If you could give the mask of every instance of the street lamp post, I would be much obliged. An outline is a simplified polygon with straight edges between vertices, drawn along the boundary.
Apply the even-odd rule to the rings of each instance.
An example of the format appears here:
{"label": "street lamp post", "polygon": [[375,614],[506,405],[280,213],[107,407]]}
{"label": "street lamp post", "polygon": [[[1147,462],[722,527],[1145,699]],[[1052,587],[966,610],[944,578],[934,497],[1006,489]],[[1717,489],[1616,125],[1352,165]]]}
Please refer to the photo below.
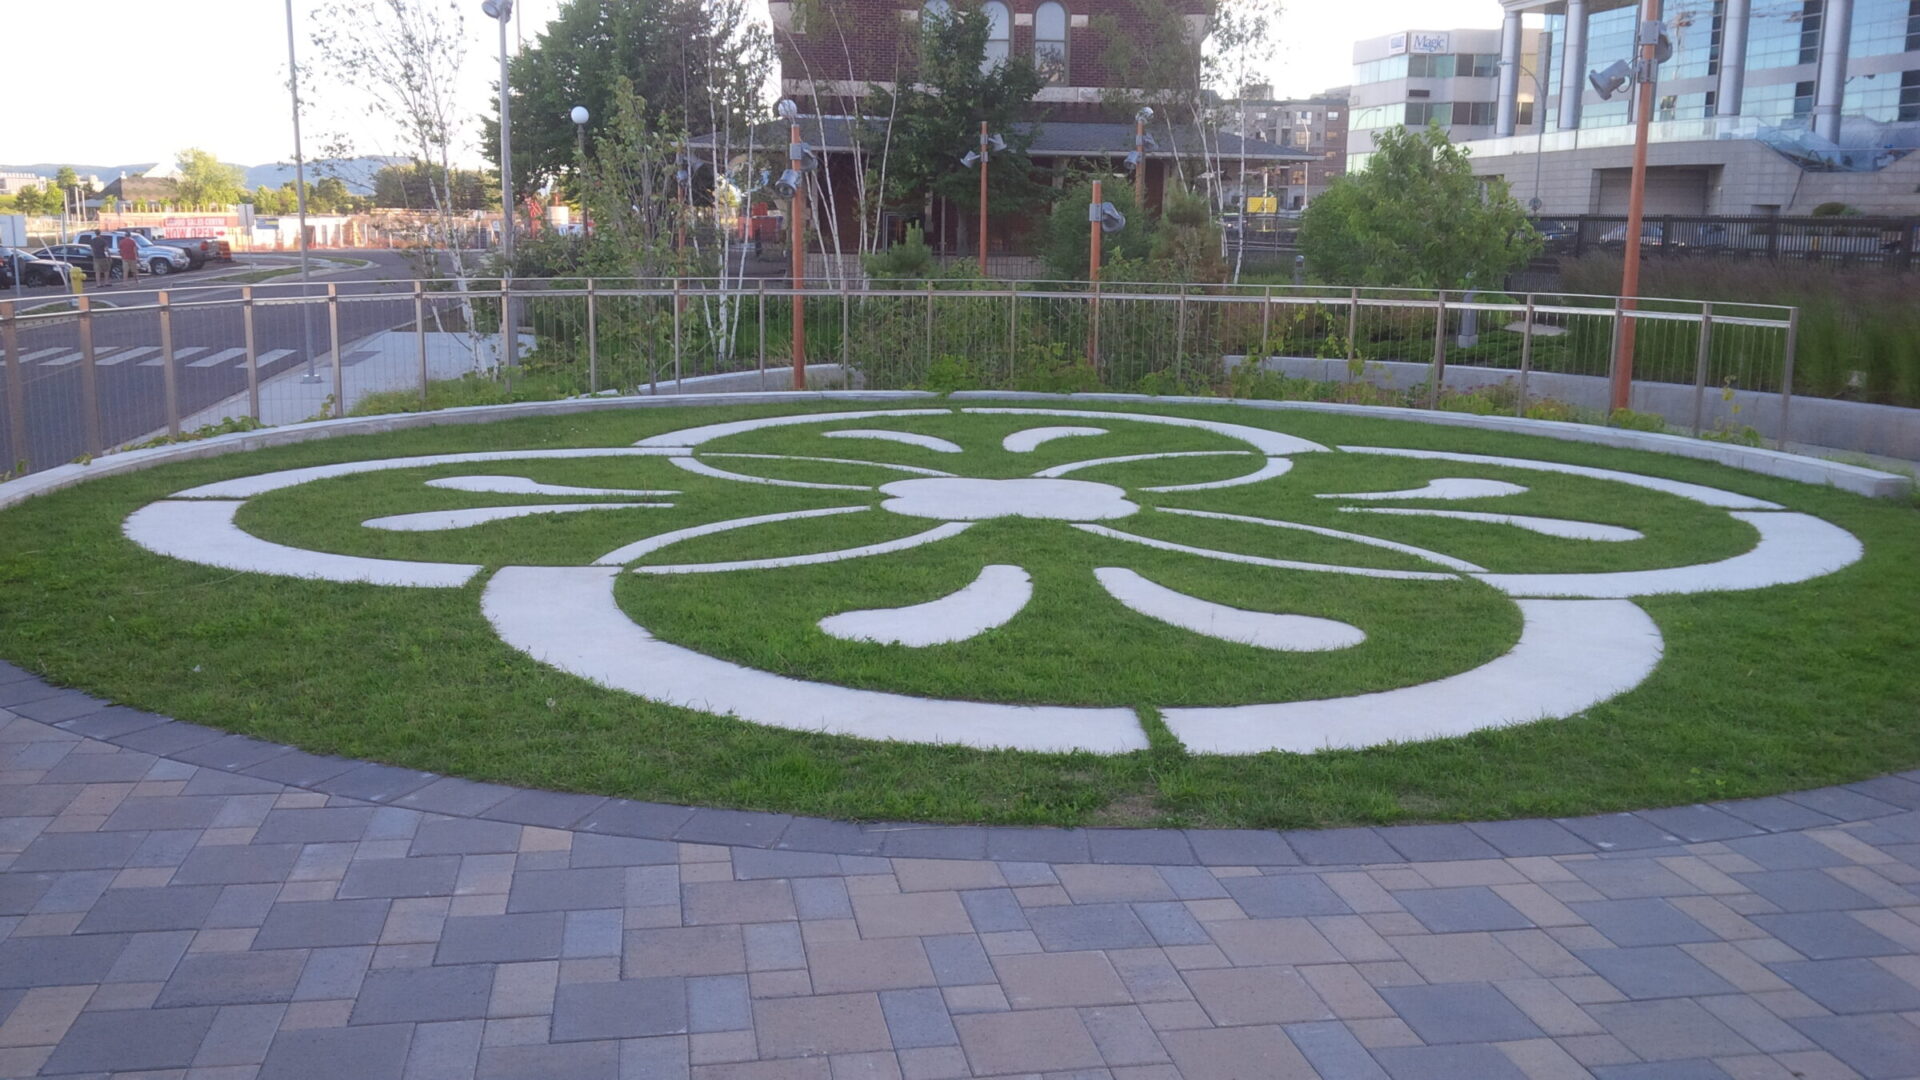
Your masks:
{"label": "street lamp post", "polygon": [[980,275],[986,278],[988,263],[988,172],[990,156],[988,142],[988,122],[984,120],[980,123],[979,155],[980,159],[979,194],[978,267]]}
{"label": "street lamp post", "polygon": [[507,366],[517,365],[517,347],[518,325],[514,317],[510,283],[513,275],[515,220],[511,167],[510,89],[508,77],[507,27],[513,13],[514,0],[483,0],[482,11],[498,23],[500,125],[499,130],[502,210],[501,236],[502,252],[502,318],[500,355]]}
{"label": "street lamp post", "polygon": [[304,159],[301,139],[299,85],[292,0],[286,0],[290,85],[296,173],[296,189],[303,327],[307,369],[300,381],[307,383],[316,383],[322,380],[316,369],[311,306],[304,302],[308,296],[310,277],[307,217],[307,187],[304,177]]}
{"label": "street lamp post", "polygon": [[576,143],[577,157],[584,161],[584,129],[590,118],[589,110],[583,106],[575,105],[570,111],[569,117],[576,127]]}
{"label": "street lamp post", "polygon": [[791,303],[791,350],[793,390],[806,390],[805,363],[804,288],[805,272],[805,147],[798,118],[798,107],[790,98],[779,102],[779,113],[790,122],[789,168],[776,186],[776,191],[784,190],[791,198],[789,214],[790,270],[793,293]]}

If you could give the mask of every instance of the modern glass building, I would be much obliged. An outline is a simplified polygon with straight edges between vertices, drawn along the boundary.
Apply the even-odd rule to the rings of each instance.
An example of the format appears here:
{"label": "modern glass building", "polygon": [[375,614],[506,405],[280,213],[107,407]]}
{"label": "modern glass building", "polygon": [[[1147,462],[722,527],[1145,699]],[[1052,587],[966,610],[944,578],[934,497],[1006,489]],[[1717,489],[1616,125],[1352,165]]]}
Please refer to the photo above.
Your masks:
{"label": "modern glass building", "polygon": [[[1654,95],[1648,192],[1650,212],[1667,214],[1796,214],[1833,201],[1870,213],[1920,215],[1920,0],[1666,0],[1662,16],[1673,51],[1649,91]],[[1464,133],[1479,173],[1505,177],[1522,201],[1539,200],[1543,214],[1615,214],[1624,210],[1634,131],[1630,93],[1603,100],[1588,83],[1588,72],[1633,57],[1639,5],[1631,0],[1503,0],[1491,130]]]}

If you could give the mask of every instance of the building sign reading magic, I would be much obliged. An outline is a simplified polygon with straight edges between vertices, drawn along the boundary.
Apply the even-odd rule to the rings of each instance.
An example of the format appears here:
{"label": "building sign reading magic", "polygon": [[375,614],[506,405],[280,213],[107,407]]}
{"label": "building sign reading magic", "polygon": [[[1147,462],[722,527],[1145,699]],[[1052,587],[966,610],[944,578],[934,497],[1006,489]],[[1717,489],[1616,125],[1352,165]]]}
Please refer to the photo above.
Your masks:
{"label": "building sign reading magic", "polygon": [[1388,55],[1397,55],[1405,53],[1430,54],[1443,54],[1451,51],[1450,34],[1446,32],[1409,32],[1390,36],[1388,42]]}

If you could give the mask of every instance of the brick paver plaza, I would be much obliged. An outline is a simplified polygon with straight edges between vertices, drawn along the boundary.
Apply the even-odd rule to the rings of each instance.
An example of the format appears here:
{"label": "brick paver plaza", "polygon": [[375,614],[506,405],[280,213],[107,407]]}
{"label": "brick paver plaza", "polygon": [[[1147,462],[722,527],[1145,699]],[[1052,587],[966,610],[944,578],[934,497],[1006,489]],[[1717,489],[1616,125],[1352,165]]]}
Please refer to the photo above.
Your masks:
{"label": "brick paver plaza", "polygon": [[1560,1080],[1813,1080],[1920,1077],[1920,772],[1782,798],[1583,819],[1296,833],[1035,830],[854,825],[525,791],[312,755],[110,705],[0,665],[0,1077],[133,1075],[184,1080],[654,1080],[875,1080],[1035,1076],[1068,1080]]}

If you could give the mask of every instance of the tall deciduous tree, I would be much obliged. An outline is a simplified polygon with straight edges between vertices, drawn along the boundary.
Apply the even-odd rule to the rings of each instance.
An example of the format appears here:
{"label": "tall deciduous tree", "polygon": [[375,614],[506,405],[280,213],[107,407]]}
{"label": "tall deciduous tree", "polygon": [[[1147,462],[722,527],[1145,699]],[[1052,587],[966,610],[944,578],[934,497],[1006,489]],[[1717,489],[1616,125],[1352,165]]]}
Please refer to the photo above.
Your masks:
{"label": "tall deciduous tree", "polygon": [[1046,82],[1027,57],[1014,56],[992,65],[985,62],[990,20],[977,3],[923,11],[909,66],[898,76],[895,89],[871,86],[873,116],[891,120],[863,124],[860,136],[875,171],[867,183],[889,207],[919,209],[935,196],[971,210],[978,210],[978,173],[961,167],[959,159],[978,144],[979,124],[983,121],[1009,145],[1007,150],[994,152],[989,173],[989,212],[1013,212],[1033,206],[1050,191],[1036,180],[1027,151],[1037,130],[1014,128],[1015,121]]}
{"label": "tall deciduous tree", "polygon": [[433,189],[437,186],[451,194],[453,209],[464,212],[498,208],[497,178],[482,172],[455,168],[450,179],[442,176],[437,166],[422,162],[383,166],[373,175],[374,205],[385,208],[412,209],[430,208],[433,204]]}
{"label": "tall deciduous tree", "polygon": [[[644,102],[645,113],[637,117],[652,132],[705,134],[744,126],[765,113],[761,93],[771,59],[767,29],[744,0],[565,0],[556,18],[509,65],[513,128],[513,171],[517,197],[534,193],[550,178],[576,174],[578,132],[569,115],[574,106],[586,106],[593,119],[583,134],[590,152],[609,130],[616,111],[636,99]],[[489,161],[499,162],[497,96],[493,115],[483,121],[482,148]],[[624,78],[634,98],[622,99],[617,89]]]}
{"label": "tall deciduous tree", "polygon": [[[397,139],[412,158],[437,164],[441,182],[428,185],[439,221],[426,247],[440,266],[428,266],[429,273],[446,272],[465,282],[466,264],[458,255],[452,194],[444,187],[464,113],[460,98],[460,74],[468,49],[462,5],[442,0],[332,0],[317,12],[314,23],[321,28],[314,36],[322,68],[331,80],[356,87],[365,97],[369,117],[385,128],[374,136]],[[337,151],[347,146],[343,139],[334,142]]]}
{"label": "tall deciduous tree", "polygon": [[1376,150],[1364,171],[1336,179],[1328,190],[1310,204],[1300,225],[1299,244],[1313,272],[1323,280],[1343,284],[1441,289],[1495,288],[1540,250],[1542,242],[1503,180],[1475,177],[1466,151],[1456,146],[1436,124],[1423,130],[1393,129],[1375,135]]}
{"label": "tall deciduous tree", "polygon": [[186,148],[176,156],[178,194],[181,201],[189,205],[222,206],[238,202],[244,193],[245,173],[238,167],[222,163],[212,154],[200,148]]}

